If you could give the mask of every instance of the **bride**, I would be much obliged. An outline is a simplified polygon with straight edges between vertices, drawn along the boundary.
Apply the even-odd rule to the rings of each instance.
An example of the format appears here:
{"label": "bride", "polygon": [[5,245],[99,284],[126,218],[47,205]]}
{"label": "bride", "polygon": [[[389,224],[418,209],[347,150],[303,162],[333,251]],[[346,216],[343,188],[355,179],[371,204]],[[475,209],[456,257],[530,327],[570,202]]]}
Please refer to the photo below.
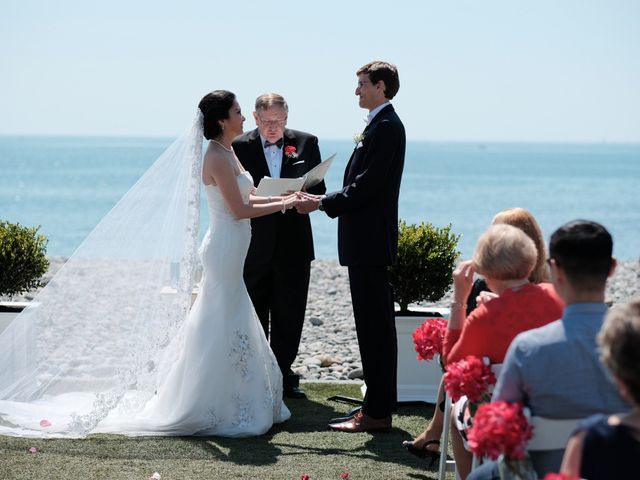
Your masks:
{"label": "bride", "polygon": [[[249,219],[293,208],[298,201],[295,195],[265,198],[255,196],[252,179],[242,167],[231,148],[231,141],[243,131],[244,117],[233,93],[217,90],[202,98],[195,121],[187,133],[174,142],[100,223],[23,314],[19,315],[0,336],[0,434],[20,436],[82,437],[90,433],[117,433],[131,435],[213,435],[238,437],[264,434],[273,424],[287,420],[291,414],[282,401],[282,376],[244,286],[242,270],[250,239]],[[198,253],[197,248],[200,180],[204,183],[211,224]],[[198,256],[204,271],[195,303],[191,305]],[[202,135],[210,141],[202,163]]]}

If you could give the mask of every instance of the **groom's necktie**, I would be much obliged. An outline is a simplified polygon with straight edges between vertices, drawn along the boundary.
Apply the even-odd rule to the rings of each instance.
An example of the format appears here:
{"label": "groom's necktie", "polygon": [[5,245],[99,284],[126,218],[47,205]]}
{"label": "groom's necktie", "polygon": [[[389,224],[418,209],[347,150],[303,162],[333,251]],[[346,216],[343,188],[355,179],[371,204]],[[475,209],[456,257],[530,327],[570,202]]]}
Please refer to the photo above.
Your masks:
{"label": "groom's necktie", "polygon": [[283,144],[283,138],[280,138],[280,139],[273,143],[268,140],[265,140],[264,144],[264,148],[265,148],[276,145],[278,148],[282,148]]}

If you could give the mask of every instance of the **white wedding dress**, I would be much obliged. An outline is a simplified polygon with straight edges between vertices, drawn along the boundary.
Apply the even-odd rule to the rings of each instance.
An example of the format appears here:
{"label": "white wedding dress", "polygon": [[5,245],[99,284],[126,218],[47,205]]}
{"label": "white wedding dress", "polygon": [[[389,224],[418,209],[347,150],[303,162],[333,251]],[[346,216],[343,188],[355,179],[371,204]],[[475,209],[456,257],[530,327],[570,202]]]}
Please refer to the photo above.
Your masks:
{"label": "white wedding dress", "polygon": [[[198,195],[201,168],[202,120],[199,114],[190,132],[169,148],[96,228],[36,299],[0,336],[0,434],[27,437],[83,437],[94,432],[130,435],[210,435],[237,437],[260,435],[291,416],[282,399],[282,376],[246,290],[241,272],[251,236],[249,219],[237,220],[230,212],[217,186],[205,186],[211,226],[197,252]],[[203,263],[203,275],[197,300],[189,310],[197,253]],[[245,202],[254,184],[247,171],[236,178]]]}
{"label": "white wedding dress", "polygon": [[[123,408],[115,408],[93,432],[123,433],[137,435],[215,435],[229,437],[255,436],[265,433],[273,424],[285,421],[291,414],[282,401],[282,375],[253,307],[242,277],[244,260],[249,246],[251,231],[249,219],[237,220],[229,210],[217,186],[209,185],[205,187],[209,209],[210,226],[200,249],[204,271],[199,294],[185,323],[181,337],[174,340],[176,348],[170,348],[178,358],[165,358],[166,377],[161,371],[159,376],[162,380],[155,395],[136,416],[127,411],[127,395],[122,403]],[[253,182],[249,173],[245,172],[236,178],[244,200],[248,201]]]}

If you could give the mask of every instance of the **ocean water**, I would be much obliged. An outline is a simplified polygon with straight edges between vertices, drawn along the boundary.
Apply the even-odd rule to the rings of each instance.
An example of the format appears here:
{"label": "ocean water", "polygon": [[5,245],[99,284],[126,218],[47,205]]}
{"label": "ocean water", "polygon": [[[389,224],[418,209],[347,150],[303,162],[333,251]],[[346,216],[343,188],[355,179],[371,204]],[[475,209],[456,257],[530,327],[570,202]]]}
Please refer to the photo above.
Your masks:
{"label": "ocean water", "polygon": [[[400,196],[400,217],[411,223],[430,222],[438,226],[451,224],[453,232],[461,235],[459,248],[464,258],[471,256],[478,237],[489,224],[494,214],[505,208],[517,206],[528,209],[536,216],[547,239],[555,228],[572,219],[585,218],[601,222],[614,236],[614,254],[621,260],[640,259],[640,145],[579,144],[467,143],[408,142],[405,167]],[[49,237],[48,254],[69,256],[96,224],[135,182],[171,142],[171,138],[0,137],[0,219],[31,226],[40,225],[42,233]],[[337,257],[336,221],[318,211],[312,215],[317,259],[333,259]],[[335,152],[337,157],[326,178],[328,190],[341,188],[343,171],[354,145],[351,141],[320,141],[323,159]],[[202,230],[206,230],[206,214],[202,214]]]}

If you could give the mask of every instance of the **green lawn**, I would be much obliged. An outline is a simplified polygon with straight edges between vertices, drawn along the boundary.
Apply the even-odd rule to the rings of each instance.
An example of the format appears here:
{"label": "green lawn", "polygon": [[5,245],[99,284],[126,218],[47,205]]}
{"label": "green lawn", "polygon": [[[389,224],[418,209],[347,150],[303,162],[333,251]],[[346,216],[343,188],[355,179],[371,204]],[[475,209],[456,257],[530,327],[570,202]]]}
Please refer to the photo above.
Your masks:
{"label": "green lawn", "polygon": [[[326,400],[333,395],[359,396],[358,385],[324,384],[304,384],[309,400],[289,400],[287,404],[292,412],[292,418],[283,424],[275,426],[265,436],[245,439],[174,437],[155,437],[133,438],[111,435],[95,435],[79,440],[60,440],[22,439],[0,436],[0,479],[49,479],[74,480],[97,479],[145,479],[155,472],[160,472],[162,480],[187,479],[287,479],[298,480],[303,473],[309,474],[310,480],[339,479],[342,472],[348,472],[350,480],[411,479],[436,479],[437,464],[428,469],[426,462],[407,453],[400,443],[419,432],[433,413],[433,407],[425,404],[400,407],[394,418],[394,427],[391,433],[367,434],[349,434],[327,431],[327,420],[352,408],[349,404]],[[34,454],[28,452],[30,447],[36,447],[39,451]]]}

